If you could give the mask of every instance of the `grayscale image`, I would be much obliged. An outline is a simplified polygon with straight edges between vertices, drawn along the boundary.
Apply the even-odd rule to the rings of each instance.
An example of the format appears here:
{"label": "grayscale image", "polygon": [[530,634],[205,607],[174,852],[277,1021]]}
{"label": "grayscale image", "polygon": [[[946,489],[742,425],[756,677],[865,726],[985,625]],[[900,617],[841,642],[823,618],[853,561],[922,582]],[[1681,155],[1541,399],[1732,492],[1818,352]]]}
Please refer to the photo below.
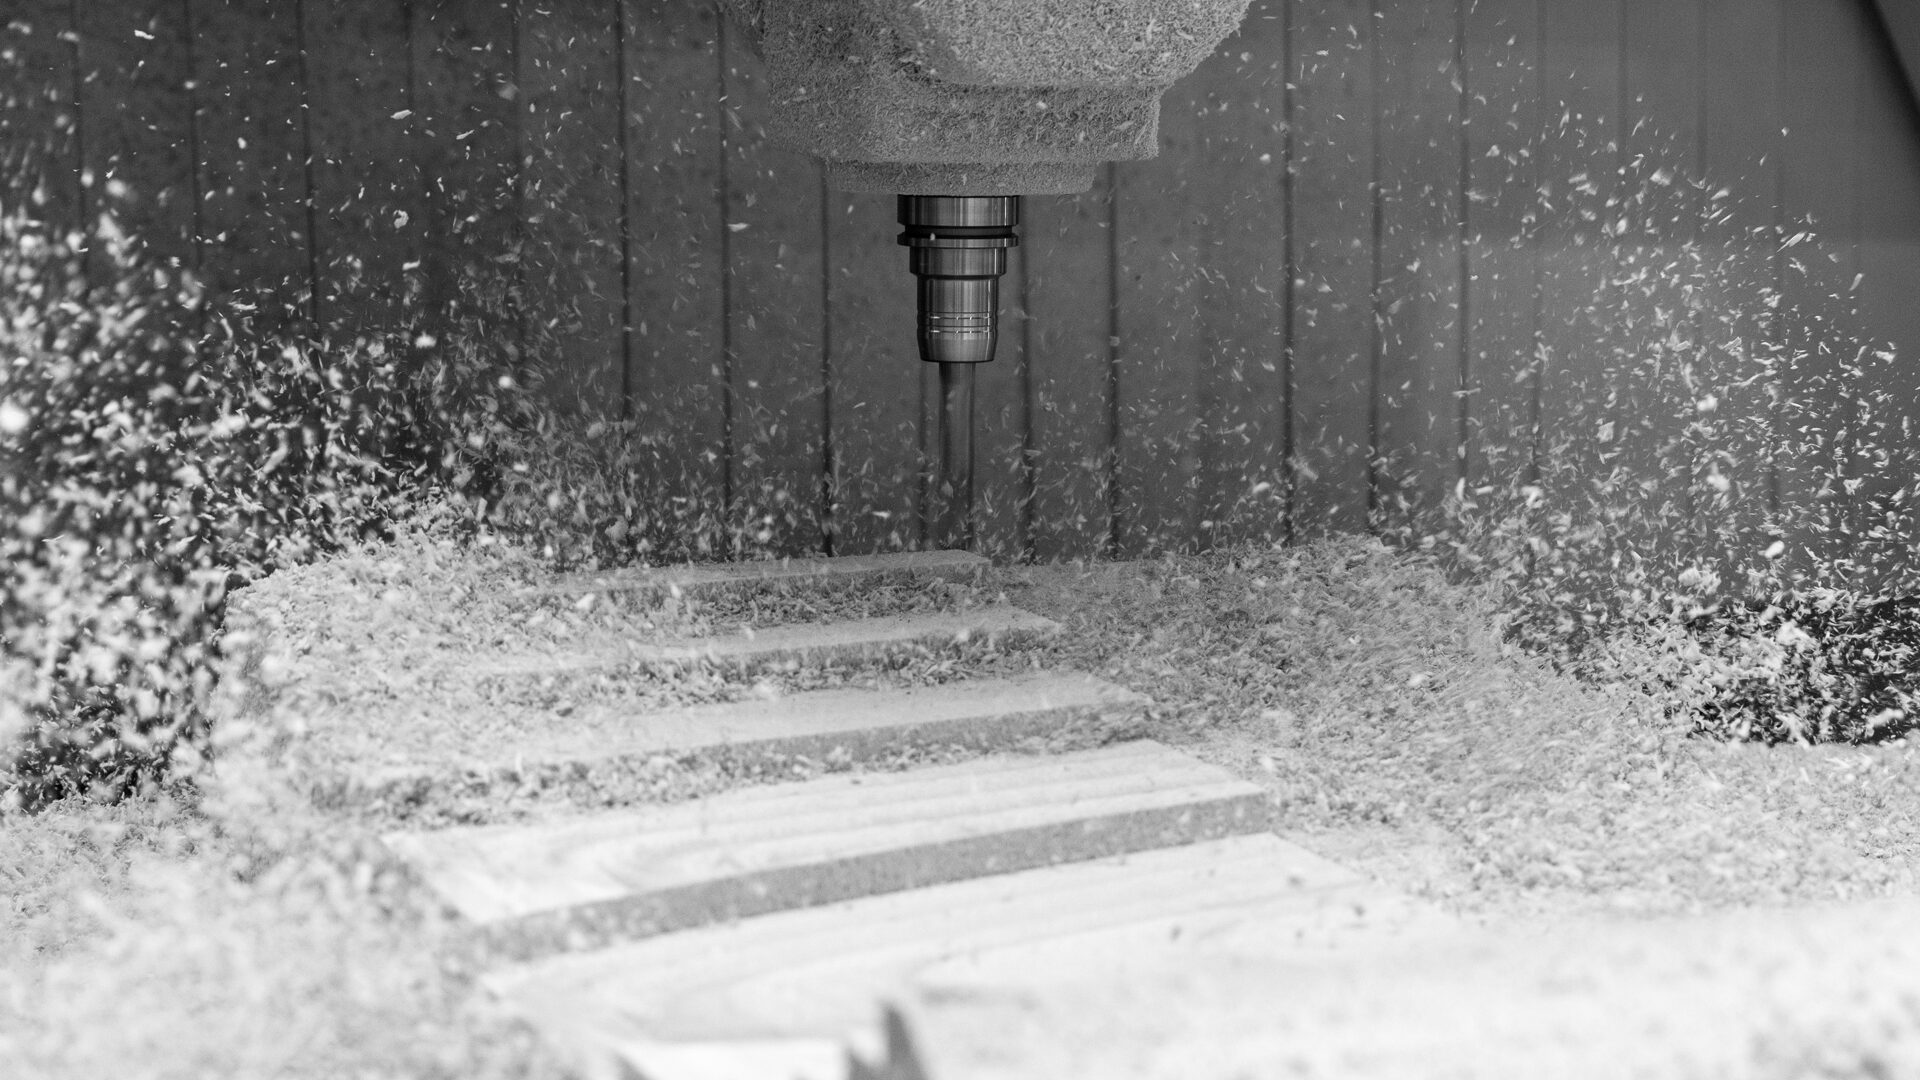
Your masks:
{"label": "grayscale image", "polygon": [[1920,1080],[1920,0],[0,0],[0,1079],[91,1080]]}

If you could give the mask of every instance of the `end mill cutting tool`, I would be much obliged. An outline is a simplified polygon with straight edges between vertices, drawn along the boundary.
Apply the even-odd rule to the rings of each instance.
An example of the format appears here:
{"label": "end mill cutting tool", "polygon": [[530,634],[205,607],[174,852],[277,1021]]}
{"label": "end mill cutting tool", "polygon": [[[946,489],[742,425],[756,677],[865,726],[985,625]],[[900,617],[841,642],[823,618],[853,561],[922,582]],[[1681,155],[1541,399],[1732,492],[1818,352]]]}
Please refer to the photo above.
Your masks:
{"label": "end mill cutting tool", "polygon": [[939,365],[941,399],[937,472],[934,477],[934,539],[946,546],[972,548],[975,538],[973,515],[973,398],[975,365],[992,361],[997,343],[999,280],[1008,267],[1008,250],[1018,245],[1019,196],[964,196],[902,195],[898,197],[899,243],[909,248],[910,267],[917,280],[917,338],[921,360]]}

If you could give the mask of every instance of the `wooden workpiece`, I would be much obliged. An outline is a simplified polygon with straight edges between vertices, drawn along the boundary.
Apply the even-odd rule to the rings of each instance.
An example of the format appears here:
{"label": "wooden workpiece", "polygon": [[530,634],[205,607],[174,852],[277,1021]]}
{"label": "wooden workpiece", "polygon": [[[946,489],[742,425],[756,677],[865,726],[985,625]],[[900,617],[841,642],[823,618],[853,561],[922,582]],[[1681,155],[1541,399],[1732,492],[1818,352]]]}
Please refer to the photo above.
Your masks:
{"label": "wooden workpiece", "polygon": [[389,835],[387,845],[480,931],[479,945],[489,958],[524,959],[754,915],[969,878],[1266,830],[1267,800],[1259,787],[1156,743],[1144,741],[1060,756],[1008,756],[900,773],[835,775],[800,784],[748,787],[698,801],[540,824]]}
{"label": "wooden workpiece", "polygon": [[1038,987],[1082,974],[1125,979],[1131,967],[1252,947],[1267,957],[1337,952],[1419,940],[1453,925],[1430,909],[1370,886],[1350,871],[1265,833],[985,878],[730,923],[501,970],[484,983],[591,1076],[618,1076],[624,1066],[651,1080],[725,1076],[739,1080],[845,1080],[849,1046],[871,1061],[884,1057],[879,1029],[882,1003],[948,992],[964,997],[968,987],[1017,968]]}
{"label": "wooden workpiece", "polygon": [[607,593],[658,597],[701,597],[762,590],[832,587],[894,579],[943,580],[959,583],[977,583],[991,566],[990,559],[964,551],[939,550],[820,558],[804,558],[644,568],[604,573],[570,575],[553,584],[528,591],[528,597],[576,596],[588,593]]}
{"label": "wooden workpiece", "polygon": [[[1546,920],[1500,918],[1488,927],[1431,920],[1378,941],[1357,934],[1337,949],[1300,949],[1252,931],[1256,921],[1192,947],[1127,946],[1122,959],[1067,942],[932,968],[895,1002],[901,1041],[927,1069],[917,1080],[1213,1080],[1276,1076],[1321,1080],[1535,1080],[1674,1080],[1822,1075],[1909,1076],[1920,1059],[1897,1033],[1914,1006],[1900,985],[1920,957],[1910,934],[1861,934],[1861,928],[1903,926],[1920,910],[1911,898],[1656,918],[1559,915]],[[647,1070],[648,1080],[691,1080],[691,1075]]]}
{"label": "wooden workpiece", "polygon": [[1010,678],[959,680],[931,686],[834,689],[645,713],[604,705],[552,717],[541,727],[513,731],[477,747],[457,731],[423,729],[412,742],[388,740],[378,761],[363,762],[353,785],[360,800],[394,797],[418,786],[492,779],[506,783],[547,772],[633,766],[659,755],[727,762],[737,767],[792,759],[857,764],[915,748],[958,748],[980,752],[1015,749],[1033,739],[1047,745],[1093,745],[1127,729],[1146,705],[1146,699],[1110,682],[1083,674],[1042,672]]}
{"label": "wooden workpiece", "polygon": [[538,676],[587,672],[625,667],[664,668],[710,665],[745,674],[784,665],[816,665],[872,662],[917,652],[943,652],[970,646],[1006,647],[1049,638],[1060,630],[1057,623],[1009,605],[995,605],[955,612],[914,613],[823,623],[778,626],[755,632],[663,643],[611,642],[597,648],[591,645],[559,655],[514,657],[477,663],[472,672],[475,676]]}

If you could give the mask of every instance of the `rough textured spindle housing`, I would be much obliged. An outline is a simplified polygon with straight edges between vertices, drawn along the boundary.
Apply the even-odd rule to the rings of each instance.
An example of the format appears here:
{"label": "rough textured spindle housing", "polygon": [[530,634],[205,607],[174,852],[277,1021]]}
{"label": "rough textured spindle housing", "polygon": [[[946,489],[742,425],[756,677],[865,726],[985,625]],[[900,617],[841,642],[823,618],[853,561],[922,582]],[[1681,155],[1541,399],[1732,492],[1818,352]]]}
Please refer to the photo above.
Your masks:
{"label": "rough textured spindle housing", "polygon": [[720,0],[766,63],[775,103],[769,133],[781,146],[825,159],[832,183],[843,189],[915,194],[990,195],[1069,193],[1087,190],[1099,162],[1152,158],[1157,153],[1159,98],[1166,87],[1193,70],[1241,23],[1247,0]]}

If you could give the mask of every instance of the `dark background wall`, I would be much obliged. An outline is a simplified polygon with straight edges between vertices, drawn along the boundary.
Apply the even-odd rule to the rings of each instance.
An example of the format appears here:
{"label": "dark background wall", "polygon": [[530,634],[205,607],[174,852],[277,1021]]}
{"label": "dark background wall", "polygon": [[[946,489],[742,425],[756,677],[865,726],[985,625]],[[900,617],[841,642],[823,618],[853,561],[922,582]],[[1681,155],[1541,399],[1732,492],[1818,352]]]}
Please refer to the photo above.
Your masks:
{"label": "dark background wall", "polygon": [[[1585,304],[1594,286],[1577,229],[1537,220],[1540,190],[1648,157],[1732,190],[1756,225],[1812,218],[1868,334],[1920,350],[1920,121],[1891,40],[1868,0],[1257,0],[1242,30],[1165,99],[1160,159],[1111,167],[1088,196],[1028,199],[1023,244],[1008,279],[1003,343],[979,390],[986,546],[1047,557],[1364,528],[1392,494],[1428,499],[1475,473],[1483,435],[1556,416],[1557,367],[1582,363],[1578,327],[1555,314]],[[218,287],[276,283],[309,321],[338,335],[508,282],[499,335],[560,369],[560,399],[669,426],[687,473],[718,487],[783,486],[804,510],[796,545],[857,551],[917,541],[919,430],[930,387],[912,348],[911,287],[889,197],[826,190],[815,162],[765,145],[766,95],[757,61],[700,0],[7,0],[0,145],[44,151],[43,212],[76,225],[110,207],[156,256],[192,268]]]}

